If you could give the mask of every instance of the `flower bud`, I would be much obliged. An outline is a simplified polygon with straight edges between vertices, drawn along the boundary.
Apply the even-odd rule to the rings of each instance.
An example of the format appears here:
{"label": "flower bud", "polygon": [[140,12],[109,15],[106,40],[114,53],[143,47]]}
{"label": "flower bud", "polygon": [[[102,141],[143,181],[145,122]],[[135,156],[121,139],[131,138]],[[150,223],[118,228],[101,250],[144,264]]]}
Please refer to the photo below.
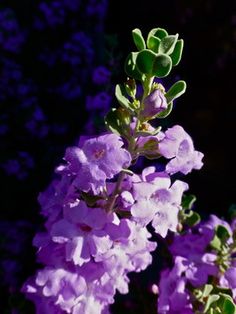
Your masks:
{"label": "flower bud", "polygon": [[151,92],[151,94],[147,96],[144,100],[144,108],[142,112],[142,117],[147,118],[154,118],[157,114],[166,109],[167,109],[168,103],[167,105],[167,101],[163,93],[160,89],[155,89],[155,90]]}

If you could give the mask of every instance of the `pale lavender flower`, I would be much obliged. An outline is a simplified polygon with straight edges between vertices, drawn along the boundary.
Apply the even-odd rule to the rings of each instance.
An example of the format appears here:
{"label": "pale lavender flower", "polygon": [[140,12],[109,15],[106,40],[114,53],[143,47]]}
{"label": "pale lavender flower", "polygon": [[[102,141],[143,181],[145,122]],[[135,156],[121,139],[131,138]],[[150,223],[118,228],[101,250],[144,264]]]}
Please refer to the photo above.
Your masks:
{"label": "pale lavender flower", "polygon": [[67,261],[72,261],[76,265],[81,265],[86,262],[88,262],[91,258],[104,253],[110,249],[112,245],[112,241],[107,233],[104,229],[107,222],[113,218],[111,216],[106,214],[105,211],[99,208],[89,208],[81,201],[75,206],[68,206],[64,208],[64,218],[59,220],[53,224],[50,232],[53,242],[65,245],[65,257]]}
{"label": "pale lavender flower", "polygon": [[90,188],[95,192],[104,187],[106,179],[111,179],[124,168],[128,167],[131,161],[131,157],[128,151],[123,148],[122,149],[123,143],[118,135],[112,134],[107,134],[86,140],[81,148],[77,147],[68,148],[66,151],[65,159],[68,163],[67,169],[73,174],[77,176],[72,184],[79,189],[87,192]]}
{"label": "pale lavender flower", "polygon": [[46,305],[51,306],[52,310],[55,306],[55,312],[56,314],[58,309],[63,310],[67,313],[72,313],[73,308],[80,300],[86,292],[87,288],[86,282],[84,278],[79,275],[75,272],[71,272],[61,268],[56,268],[46,267],[37,273],[36,277],[29,280],[25,283],[23,287],[23,291],[27,293],[32,300],[40,303],[41,299],[46,301]]}
{"label": "pale lavender flower", "polygon": [[185,259],[179,256],[175,258],[175,263],[173,269],[167,269],[161,272],[161,278],[159,284],[158,312],[160,314],[194,314],[192,307],[189,294],[186,288],[187,280],[183,275],[187,268],[183,262]]}
{"label": "pale lavender flower", "polygon": [[184,174],[190,173],[192,169],[200,169],[203,165],[202,161],[203,155],[201,152],[195,150],[194,147],[193,142],[191,138],[184,130],[181,126],[177,125],[171,128],[170,128],[165,132],[165,136],[163,140],[159,144],[159,150],[160,154],[169,159],[171,159],[166,166],[166,171],[171,174],[178,172],[182,172]]}
{"label": "pale lavender flower", "polygon": [[188,189],[188,184],[178,180],[171,185],[170,177],[165,172],[157,173],[153,167],[144,169],[142,176],[142,180],[134,182],[132,188],[132,193],[136,202],[131,206],[131,212],[133,219],[145,227],[151,221],[152,225],[157,233],[164,237],[167,235],[168,230],[176,231],[178,220],[178,213],[181,207],[181,200],[183,192]]}
{"label": "pale lavender flower", "polygon": [[160,89],[156,89],[149,94],[144,100],[144,108],[141,114],[143,118],[153,118],[159,113],[166,109],[167,109],[168,103],[167,105],[167,101],[163,93]]}

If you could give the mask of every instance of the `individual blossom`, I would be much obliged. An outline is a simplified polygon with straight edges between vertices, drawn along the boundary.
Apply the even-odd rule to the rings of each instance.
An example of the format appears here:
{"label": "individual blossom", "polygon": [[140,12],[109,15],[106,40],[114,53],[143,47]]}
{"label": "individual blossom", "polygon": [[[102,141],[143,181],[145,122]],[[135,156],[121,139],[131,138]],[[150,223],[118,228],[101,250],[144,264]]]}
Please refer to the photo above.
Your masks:
{"label": "individual blossom", "polygon": [[156,89],[149,94],[144,100],[144,108],[141,113],[141,116],[146,119],[154,118],[156,115],[166,109],[167,109],[168,103],[167,105],[167,101],[163,93],[160,89]]}
{"label": "individual blossom", "polygon": [[67,261],[72,261],[76,265],[81,265],[97,255],[104,253],[112,247],[112,241],[104,228],[108,222],[113,218],[102,209],[98,208],[88,208],[84,202],[80,201],[76,206],[66,206],[64,209],[64,217],[53,224],[51,229],[50,234],[54,243],[64,244],[65,248],[65,257]]}
{"label": "individual blossom", "polygon": [[181,126],[175,125],[174,127],[170,128],[165,132],[165,136],[163,140],[159,144],[159,153],[168,159],[172,159],[166,164],[166,171],[171,174],[178,172],[182,172],[184,175],[192,171],[192,169],[200,169],[203,165],[202,161],[203,155],[201,152],[195,150],[194,147],[193,142],[191,138],[184,130]]}
{"label": "individual blossom", "polygon": [[128,167],[131,161],[131,157],[128,151],[122,147],[123,143],[120,137],[115,134],[106,134],[98,137],[89,139],[84,142],[81,148],[77,147],[67,148],[65,158],[68,164],[66,168],[67,170],[76,176],[73,184],[75,187],[84,191],[88,191],[91,189],[95,192],[104,188],[106,179],[111,179],[123,169]]}
{"label": "individual blossom", "polygon": [[164,238],[167,234],[168,230],[176,231],[178,223],[178,213],[181,207],[180,205],[183,192],[188,189],[188,184],[178,180],[171,185],[170,177],[165,172],[155,172],[155,167],[149,167],[144,170],[140,179],[136,177],[132,179],[133,181],[131,191],[135,202],[130,209],[133,219],[145,227],[151,221],[156,233],[160,234]]}

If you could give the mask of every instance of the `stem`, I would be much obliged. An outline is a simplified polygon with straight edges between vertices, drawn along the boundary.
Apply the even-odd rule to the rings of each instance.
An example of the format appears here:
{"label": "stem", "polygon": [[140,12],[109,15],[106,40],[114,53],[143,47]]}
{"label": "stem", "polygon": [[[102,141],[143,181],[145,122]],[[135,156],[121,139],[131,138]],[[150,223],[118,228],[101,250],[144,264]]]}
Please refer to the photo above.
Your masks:
{"label": "stem", "polygon": [[[143,88],[144,90],[141,102],[139,111],[137,113],[137,119],[136,124],[133,135],[130,139],[128,149],[128,150],[133,158],[136,142],[136,135],[139,129],[140,123],[140,113],[143,109],[144,105],[144,100],[149,94],[150,93],[154,77],[152,76],[146,76],[146,78],[143,84]],[[119,175],[113,192],[111,196],[108,200],[108,203],[106,209],[107,213],[112,212],[115,205],[116,200],[120,192],[121,185],[125,176],[125,172],[121,171]]]}
{"label": "stem", "polygon": [[108,213],[113,211],[113,210],[115,203],[116,200],[120,192],[121,185],[125,176],[125,172],[123,171],[121,171],[118,177],[118,181],[117,179],[116,185],[110,198],[108,202],[108,206],[107,206],[106,210]]}

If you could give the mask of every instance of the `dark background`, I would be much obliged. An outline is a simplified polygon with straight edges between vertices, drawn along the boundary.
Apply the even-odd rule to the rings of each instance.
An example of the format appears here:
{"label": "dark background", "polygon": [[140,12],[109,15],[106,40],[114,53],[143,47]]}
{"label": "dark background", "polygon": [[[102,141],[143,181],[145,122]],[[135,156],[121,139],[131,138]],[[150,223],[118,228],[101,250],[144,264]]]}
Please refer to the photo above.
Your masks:
{"label": "dark background", "polygon": [[[181,63],[173,69],[169,77],[161,81],[168,86],[181,78],[187,82],[187,92],[176,103],[171,116],[167,120],[167,125],[180,124],[193,138],[196,149],[204,153],[204,167],[199,171],[194,171],[186,177],[181,178],[190,184],[190,192],[197,196],[196,209],[206,216],[212,212],[223,216],[231,204],[236,202],[236,189],[235,180],[236,176],[235,141],[236,112],[235,95],[235,74],[236,18],[235,1],[196,0],[188,1],[179,0],[159,1],[145,0],[144,2],[131,0],[123,1],[110,0],[105,21],[104,36],[97,32],[92,21],[82,19],[78,21],[78,27],[89,31],[94,41],[98,44],[102,42],[106,35],[117,36],[117,52],[120,63],[116,64],[114,84],[122,82],[126,78],[123,72],[123,63],[128,53],[135,48],[132,41],[131,30],[139,27],[146,36],[151,28],[160,27],[164,28],[171,34],[179,33],[179,37],[184,39],[185,45]],[[24,118],[15,106],[16,99],[7,99],[1,107],[1,114],[10,109],[10,117],[11,131],[8,137],[1,141],[1,159],[8,160],[19,150],[28,150],[35,159],[34,169],[25,180],[18,180],[13,176],[9,176],[1,168],[1,207],[0,220],[8,220],[14,229],[14,223],[22,220],[31,222],[28,229],[24,227],[22,233],[27,232],[24,252],[19,251],[19,262],[24,266],[20,273],[18,287],[35,271],[35,252],[31,245],[32,237],[44,221],[39,214],[39,206],[37,202],[38,193],[46,188],[52,179],[54,167],[59,163],[67,146],[72,145],[83,130],[89,115],[85,109],[85,97],[78,100],[67,100],[55,94],[49,94],[44,87],[57,79],[65,69],[59,62],[53,71],[34,62],[39,48],[47,44],[51,49],[65,39],[70,32],[68,20],[57,32],[49,31],[47,35],[29,30],[30,36],[20,55],[0,53],[5,58],[10,58],[24,65],[26,77],[31,75],[43,92],[38,96],[43,108],[47,114],[49,121],[58,121],[68,126],[68,132],[61,135],[51,133],[43,139],[35,139],[25,133],[21,133],[20,120]],[[0,8],[9,7],[15,11],[20,25],[26,28],[30,24],[36,9],[36,2],[26,0],[22,1],[1,1]],[[97,57],[95,65],[103,64],[105,55]],[[138,283],[130,287],[134,295],[139,295],[137,291]],[[88,83],[85,87],[84,94],[94,92]],[[4,293],[0,292],[5,297],[10,292],[4,287]],[[71,69],[66,69],[69,78]],[[70,14],[75,21],[76,15]],[[88,64],[88,68],[94,66]],[[144,313],[143,308],[140,313]]]}
{"label": "dark background", "polygon": [[235,1],[229,1],[224,2],[211,0],[203,1],[196,0],[188,1],[148,1],[142,2],[132,1],[110,1],[110,5],[106,25],[107,31],[118,33],[120,46],[126,55],[134,46],[132,42],[131,30],[139,27],[146,36],[150,29],[157,27],[165,28],[171,34],[179,33],[179,37],[184,39],[184,49],[181,63],[171,71],[170,79],[166,79],[167,84],[181,78],[187,82],[187,89],[186,94],[176,101],[175,109],[169,121],[170,125],[181,124],[192,137],[196,148],[204,153],[204,167],[199,171],[195,171],[188,176],[187,180],[190,184],[191,193],[195,194],[198,198],[196,209],[207,214],[214,213],[224,214],[230,205],[236,201],[236,188],[235,179],[236,175],[235,140],[236,113],[235,92],[235,74],[236,18]]}

